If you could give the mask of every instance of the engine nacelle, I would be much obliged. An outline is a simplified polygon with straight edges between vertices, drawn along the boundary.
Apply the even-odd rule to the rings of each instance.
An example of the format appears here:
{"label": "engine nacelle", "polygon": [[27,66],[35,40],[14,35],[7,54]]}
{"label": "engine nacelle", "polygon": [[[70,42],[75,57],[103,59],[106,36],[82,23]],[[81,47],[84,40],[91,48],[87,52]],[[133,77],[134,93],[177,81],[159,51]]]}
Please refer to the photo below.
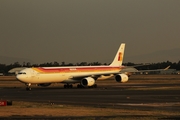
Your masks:
{"label": "engine nacelle", "polygon": [[91,77],[87,77],[81,80],[81,85],[85,87],[89,86],[87,87],[92,86],[95,84],[95,79],[94,79]]}
{"label": "engine nacelle", "polygon": [[38,86],[45,87],[47,87],[51,85],[51,83],[41,83],[43,84],[38,84]]}
{"label": "engine nacelle", "polygon": [[115,76],[115,80],[118,82],[122,82],[123,83],[128,81],[128,76],[125,74],[119,74]]}

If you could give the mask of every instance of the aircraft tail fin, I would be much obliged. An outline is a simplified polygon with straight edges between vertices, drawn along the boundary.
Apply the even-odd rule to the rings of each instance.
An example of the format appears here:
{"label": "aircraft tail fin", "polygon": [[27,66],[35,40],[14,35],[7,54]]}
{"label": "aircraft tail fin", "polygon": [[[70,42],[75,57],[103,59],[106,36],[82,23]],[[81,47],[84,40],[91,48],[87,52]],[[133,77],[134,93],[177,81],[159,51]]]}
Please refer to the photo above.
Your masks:
{"label": "aircraft tail fin", "polygon": [[164,68],[164,70],[168,70],[170,68],[170,64],[168,67]]}
{"label": "aircraft tail fin", "polygon": [[125,43],[122,43],[119,48],[113,61],[110,65],[111,66],[121,66],[123,61],[124,53],[125,47]]}

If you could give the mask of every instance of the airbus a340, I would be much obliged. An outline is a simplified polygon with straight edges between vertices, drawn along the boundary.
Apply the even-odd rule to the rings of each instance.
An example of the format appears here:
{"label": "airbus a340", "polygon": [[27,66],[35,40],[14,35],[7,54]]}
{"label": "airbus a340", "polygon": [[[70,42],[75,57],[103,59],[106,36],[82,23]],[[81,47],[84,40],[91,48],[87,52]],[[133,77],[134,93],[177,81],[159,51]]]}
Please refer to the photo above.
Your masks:
{"label": "airbus a340", "polygon": [[38,67],[26,68],[19,72],[16,77],[19,81],[23,82],[27,86],[26,90],[31,90],[31,84],[36,84],[40,86],[48,86],[52,84],[53,83],[62,83],[64,84],[64,88],[72,88],[73,86],[73,84],[78,83],[77,87],[79,88],[82,87],[97,87],[96,82],[96,80],[100,80],[107,79],[114,76],[116,81],[119,82],[127,82],[128,80],[128,76],[125,74],[119,72],[125,67],[123,66],[122,65],[125,47],[125,43],[122,43],[119,48],[112,63],[110,65],[96,66],[81,66],[61,67]]}

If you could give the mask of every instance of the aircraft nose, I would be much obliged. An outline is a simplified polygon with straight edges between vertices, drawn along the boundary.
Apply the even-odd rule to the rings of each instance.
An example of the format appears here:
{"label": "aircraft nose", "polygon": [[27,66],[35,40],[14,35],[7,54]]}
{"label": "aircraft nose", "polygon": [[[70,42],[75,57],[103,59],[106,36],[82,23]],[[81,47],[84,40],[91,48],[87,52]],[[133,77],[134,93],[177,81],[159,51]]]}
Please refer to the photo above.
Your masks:
{"label": "aircraft nose", "polygon": [[16,75],[16,79],[21,81],[22,79],[22,75]]}
{"label": "aircraft nose", "polygon": [[20,81],[20,82],[27,83],[29,82],[26,76],[26,75],[19,74],[21,75],[17,75],[16,78],[16,79]]}
{"label": "aircraft nose", "polygon": [[19,75],[16,75],[16,79],[19,80],[20,76],[19,78]]}

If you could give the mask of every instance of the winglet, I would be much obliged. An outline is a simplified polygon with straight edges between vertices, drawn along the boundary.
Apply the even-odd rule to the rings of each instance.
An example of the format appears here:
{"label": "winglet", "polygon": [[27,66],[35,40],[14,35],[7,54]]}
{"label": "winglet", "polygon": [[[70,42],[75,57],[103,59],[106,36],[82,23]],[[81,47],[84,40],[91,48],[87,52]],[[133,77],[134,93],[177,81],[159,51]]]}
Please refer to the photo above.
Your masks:
{"label": "winglet", "polygon": [[121,66],[123,61],[124,52],[125,48],[125,43],[122,43],[119,48],[113,61],[110,65],[111,66]]}

